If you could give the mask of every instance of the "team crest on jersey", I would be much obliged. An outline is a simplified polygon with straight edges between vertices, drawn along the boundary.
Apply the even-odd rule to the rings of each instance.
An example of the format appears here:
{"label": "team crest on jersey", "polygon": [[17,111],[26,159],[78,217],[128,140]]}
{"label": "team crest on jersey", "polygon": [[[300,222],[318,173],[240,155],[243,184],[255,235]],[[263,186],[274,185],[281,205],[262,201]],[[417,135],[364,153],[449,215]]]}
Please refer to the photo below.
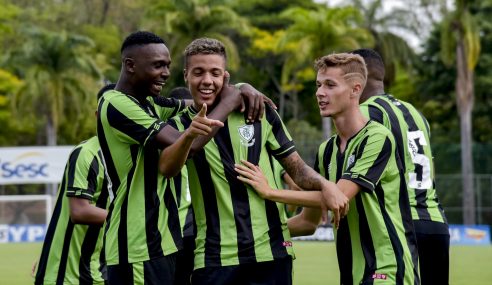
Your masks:
{"label": "team crest on jersey", "polygon": [[250,146],[254,145],[255,141],[254,134],[254,126],[252,125],[244,125],[240,127],[239,126],[238,130],[241,140],[241,144],[248,146]]}

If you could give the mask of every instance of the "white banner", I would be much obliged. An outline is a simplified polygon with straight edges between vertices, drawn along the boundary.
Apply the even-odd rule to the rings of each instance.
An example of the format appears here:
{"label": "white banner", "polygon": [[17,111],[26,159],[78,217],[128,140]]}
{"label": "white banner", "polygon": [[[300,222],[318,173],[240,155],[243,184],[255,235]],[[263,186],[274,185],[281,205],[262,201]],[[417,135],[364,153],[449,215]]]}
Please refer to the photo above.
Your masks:
{"label": "white banner", "polygon": [[74,146],[60,146],[50,147],[36,146],[34,147],[8,147],[0,148],[0,185],[5,184],[34,184],[57,183],[61,181],[66,163],[70,153]]}

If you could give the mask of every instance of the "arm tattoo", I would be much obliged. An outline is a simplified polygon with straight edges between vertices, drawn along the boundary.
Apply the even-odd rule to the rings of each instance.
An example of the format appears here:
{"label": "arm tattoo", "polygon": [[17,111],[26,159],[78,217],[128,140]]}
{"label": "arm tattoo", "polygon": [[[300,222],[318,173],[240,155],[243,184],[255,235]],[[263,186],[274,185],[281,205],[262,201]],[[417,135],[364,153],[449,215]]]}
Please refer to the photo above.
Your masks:
{"label": "arm tattoo", "polygon": [[293,152],[293,153],[286,157],[279,160],[282,165],[286,171],[291,177],[297,185],[305,190],[321,190],[324,178],[315,171],[304,162],[297,152]]}

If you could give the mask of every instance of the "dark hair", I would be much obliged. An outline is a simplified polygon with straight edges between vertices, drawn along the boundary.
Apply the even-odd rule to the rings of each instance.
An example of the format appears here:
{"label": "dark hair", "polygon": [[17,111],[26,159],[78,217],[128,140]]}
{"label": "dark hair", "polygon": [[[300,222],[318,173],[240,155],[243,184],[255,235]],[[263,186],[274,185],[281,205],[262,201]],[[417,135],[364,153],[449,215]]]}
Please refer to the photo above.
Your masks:
{"label": "dark hair", "polygon": [[133,46],[140,45],[152,44],[154,43],[161,44],[165,44],[164,40],[155,34],[150,32],[144,31],[138,31],[133,33],[126,37],[126,38],[122,44],[120,52],[121,51],[122,52],[126,49]]}
{"label": "dark hair", "polygon": [[181,99],[192,99],[192,97],[190,92],[188,88],[184,87],[177,87],[173,89],[172,89],[169,95],[170,98]]}
{"label": "dark hair", "polygon": [[371,49],[363,48],[365,49],[359,49],[351,51],[350,53],[360,55],[365,60],[368,71],[369,72],[368,77],[372,77],[377,80],[384,80],[385,72],[385,68],[384,63],[381,56],[375,51]]}
{"label": "dark hair", "polygon": [[218,40],[210,38],[199,38],[191,42],[185,49],[184,53],[185,67],[187,66],[189,57],[194,55],[201,54],[215,54],[223,56],[226,61],[227,57],[225,47],[222,42]]}
{"label": "dark hair", "polygon": [[104,86],[98,91],[97,95],[97,99],[99,102],[99,100],[106,91],[113,90],[115,88],[116,84],[115,83],[111,83],[109,84],[108,84]]}

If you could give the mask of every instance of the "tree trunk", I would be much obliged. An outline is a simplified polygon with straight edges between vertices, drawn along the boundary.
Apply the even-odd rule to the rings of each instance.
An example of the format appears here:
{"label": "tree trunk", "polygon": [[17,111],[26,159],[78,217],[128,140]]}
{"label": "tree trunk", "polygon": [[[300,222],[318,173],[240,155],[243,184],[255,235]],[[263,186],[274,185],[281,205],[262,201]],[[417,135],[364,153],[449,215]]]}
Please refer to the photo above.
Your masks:
{"label": "tree trunk", "polygon": [[461,152],[463,201],[463,220],[464,224],[471,225],[476,223],[475,214],[476,209],[475,204],[475,196],[473,174],[472,138],[472,113],[474,101],[474,89],[473,91],[474,77],[473,70],[468,69],[467,58],[465,52],[464,43],[461,38],[456,45],[457,57],[456,55],[457,63],[456,94],[457,104],[460,120]]}
{"label": "tree trunk", "polygon": [[46,126],[46,132],[47,146],[53,146],[57,145],[57,132],[52,119],[48,115]]}
{"label": "tree trunk", "polygon": [[[47,118],[46,127],[46,132],[47,146],[55,146],[57,143],[57,131],[52,118],[48,116]],[[58,189],[58,185],[55,183],[51,184],[46,184],[46,193],[47,193],[53,196],[51,197],[56,197],[56,196]]]}
{"label": "tree trunk", "polygon": [[103,2],[102,13],[100,21],[100,23],[99,23],[102,27],[106,22],[106,21],[110,7],[110,0],[104,0]]}
{"label": "tree trunk", "polygon": [[332,128],[331,117],[322,117],[322,123],[323,139],[326,140],[331,137],[332,132]]}
{"label": "tree trunk", "polygon": [[279,116],[283,119],[282,120],[284,119],[285,109],[285,98],[286,94],[280,90],[279,97],[279,104],[278,108],[279,112]]}

